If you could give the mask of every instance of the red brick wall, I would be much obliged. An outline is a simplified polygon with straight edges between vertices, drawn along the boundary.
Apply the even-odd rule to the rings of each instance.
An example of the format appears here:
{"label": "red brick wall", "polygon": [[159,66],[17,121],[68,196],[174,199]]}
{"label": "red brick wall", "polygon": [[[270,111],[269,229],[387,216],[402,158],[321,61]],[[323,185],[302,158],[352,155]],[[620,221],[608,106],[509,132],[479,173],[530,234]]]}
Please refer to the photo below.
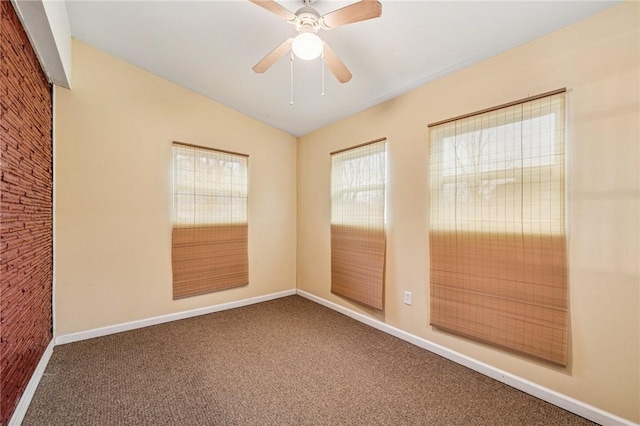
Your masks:
{"label": "red brick wall", "polygon": [[0,0],[1,13],[0,26],[0,262],[0,424],[7,424],[33,372],[52,336],[52,141],[52,95],[51,89],[11,3],[5,0]]}

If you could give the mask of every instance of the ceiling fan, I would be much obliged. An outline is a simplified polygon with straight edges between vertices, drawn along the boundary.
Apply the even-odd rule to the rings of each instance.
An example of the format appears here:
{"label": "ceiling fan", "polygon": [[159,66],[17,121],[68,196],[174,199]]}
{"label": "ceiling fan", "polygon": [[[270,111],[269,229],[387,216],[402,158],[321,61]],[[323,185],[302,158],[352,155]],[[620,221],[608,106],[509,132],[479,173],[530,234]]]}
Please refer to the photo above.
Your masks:
{"label": "ceiling fan", "polygon": [[331,71],[340,83],[348,82],[353,76],[329,45],[316,35],[320,29],[329,30],[341,26],[374,18],[380,17],[382,13],[382,7],[380,2],[376,0],[363,0],[321,16],[311,5],[315,0],[302,0],[304,6],[294,14],[273,0],[249,0],[254,3],[282,18],[295,27],[299,34],[294,38],[290,38],[286,40],[268,54],[252,68],[255,73],[264,73],[279,59],[291,50],[298,58],[310,60],[322,55],[324,60]]}

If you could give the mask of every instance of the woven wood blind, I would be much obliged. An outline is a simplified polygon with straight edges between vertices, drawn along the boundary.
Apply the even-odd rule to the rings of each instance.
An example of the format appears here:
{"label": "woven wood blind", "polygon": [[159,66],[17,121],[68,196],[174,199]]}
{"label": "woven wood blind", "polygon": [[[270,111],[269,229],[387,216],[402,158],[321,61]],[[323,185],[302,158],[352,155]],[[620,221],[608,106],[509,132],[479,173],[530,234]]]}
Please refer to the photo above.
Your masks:
{"label": "woven wood blind", "polygon": [[565,225],[564,124],[565,93],[561,92],[440,124],[430,127],[431,159],[430,174],[431,196],[430,227],[431,287],[431,324],[439,328],[530,355],[566,366],[567,352],[567,313],[568,305]]}
{"label": "woven wood blind", "polygon": [[331,154],[331,292],[380,310],[384,308],[384,273],[386,240],[385,229],[386,159],[386,140],[384,139],[346,150]]}
{"label": "woven wood blind", "polygon": [[174,170],[174,191],[172,244],[173,298],[177,299],[248,284],[248,227],[247,218],[248,156],[174,143],[173,148]]}

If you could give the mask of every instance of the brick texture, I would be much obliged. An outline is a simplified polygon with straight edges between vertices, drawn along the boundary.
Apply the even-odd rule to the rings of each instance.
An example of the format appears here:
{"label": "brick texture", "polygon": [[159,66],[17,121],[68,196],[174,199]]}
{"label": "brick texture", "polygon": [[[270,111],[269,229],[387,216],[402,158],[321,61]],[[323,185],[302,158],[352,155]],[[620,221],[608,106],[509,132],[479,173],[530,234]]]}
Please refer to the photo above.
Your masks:
{"label": "brick texture", "polygon": [[0,244],[0,425],[7,424],[33,372],[52,336],[52,178],[52,91],[11,3],[6,0],[0,0],[1,13],[0,26]]}

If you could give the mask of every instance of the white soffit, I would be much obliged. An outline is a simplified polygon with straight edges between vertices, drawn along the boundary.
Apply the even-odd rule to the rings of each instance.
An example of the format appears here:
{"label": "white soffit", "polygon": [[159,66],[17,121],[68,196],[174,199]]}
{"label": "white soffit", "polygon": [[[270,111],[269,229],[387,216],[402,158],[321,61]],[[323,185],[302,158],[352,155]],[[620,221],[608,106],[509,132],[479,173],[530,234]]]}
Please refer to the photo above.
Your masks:
{"label": "white soffit", "polygon": [[18,0],[11,0],[20,18],[42,66],[50,81],[54,84],[69,88],[71,84],[71,31],[66,10],[66,5],[64,1]]}

